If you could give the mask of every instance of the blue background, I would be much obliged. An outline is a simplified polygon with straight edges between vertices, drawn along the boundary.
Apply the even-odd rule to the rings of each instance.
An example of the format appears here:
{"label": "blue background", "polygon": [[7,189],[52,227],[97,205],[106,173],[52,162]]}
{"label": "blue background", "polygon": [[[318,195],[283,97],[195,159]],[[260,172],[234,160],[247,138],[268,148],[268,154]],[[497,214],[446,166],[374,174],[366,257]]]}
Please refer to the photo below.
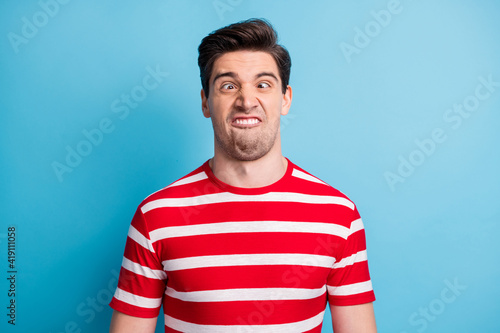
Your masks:
{"label": "blue background", "polygon": [[[401,0],[397,7],[392,1],[172,1],[166,0],[106,2],[98,1],[73,1],[50,8],[37,1],[3,0],[0,5],[0,57],[1,223],[0,330],[11,332],[106,332],[112,310],[106,305],[116,284],[129,223],[141,199],[188,173],[213,155],[212,123],[201,115],[197,45],[206,34],[222,26],[251,17],[265,17],[272,22],[292,57],[291,83],[295,95],[290,114],[282,119],[283,151],[293,162],[346,193],[358,206],[367,230],[369,260],[376,297],[375,308],[379,332],[500,332],[499,242],[500,164],[500,86],[478,87],[483,97],[466,118],[453,111],[453,104],[472,103],[481,78],[500,82],[500,3],[496,1],[459,1]],[[7,226],[17,227],[16,327],[7,324]],[[132,91],[142,99],[127,114],[112,107],[113,102]],[[62,173],[53,169],[55,164],[66,165],[68,149],[79,149],[87,154]],[[148,69],[165,72],[151,91],[140,90]],[[108,131],[89,144],[83,131],[93,132],[104,120]],[[389,7],[396,10],[381,25],[374,17]],[[331,332],[331,321],[325,314],[324,332]],[[432,138],[435,128],[442,134]]]}

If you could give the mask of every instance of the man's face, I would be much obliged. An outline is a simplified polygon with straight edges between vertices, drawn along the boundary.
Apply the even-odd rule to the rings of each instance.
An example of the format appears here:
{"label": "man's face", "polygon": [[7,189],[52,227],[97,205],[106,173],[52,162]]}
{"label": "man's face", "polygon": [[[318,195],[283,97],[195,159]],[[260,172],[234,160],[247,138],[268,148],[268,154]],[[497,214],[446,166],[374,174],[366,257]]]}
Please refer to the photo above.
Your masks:
{"label": "man's face", "polygon": [[288,113],[292,97],[291,87],[283,94],[281,88],[282,84],[276,62],[269,53],[257,51],[237,51],[224,54],[217,59],[214,64],[209,86],[209,98],[201,90],[203,114],[207,117],[211,117],[214,130],[216,154],[221,153],[233,159],[243,161],[251,161],[259,159],[270,152],[281,154],[281,146],[279,132],[280,116]]}

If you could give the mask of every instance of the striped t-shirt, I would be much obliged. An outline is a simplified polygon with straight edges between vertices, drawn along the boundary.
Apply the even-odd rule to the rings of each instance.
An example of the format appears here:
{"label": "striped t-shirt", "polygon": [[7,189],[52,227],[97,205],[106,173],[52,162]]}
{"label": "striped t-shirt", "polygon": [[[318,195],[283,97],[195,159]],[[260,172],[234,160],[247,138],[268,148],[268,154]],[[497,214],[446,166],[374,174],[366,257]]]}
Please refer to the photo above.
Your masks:
{"label": "striped t-shirt", "polygon": [[135,317],[157,317],[163,304],[166,332],[320,332],[327,300],[334,305],[353,305],[375,301],[368,269],[364,227],[355,205],[342,193],[288,161],[286,174],[278,181],[268,186],[257,188],[240,188],[223,183],[214,176],[207,162],[189,174],[145,199],[135,213],[128,234],[117,290],[110,304],[113,309]]}

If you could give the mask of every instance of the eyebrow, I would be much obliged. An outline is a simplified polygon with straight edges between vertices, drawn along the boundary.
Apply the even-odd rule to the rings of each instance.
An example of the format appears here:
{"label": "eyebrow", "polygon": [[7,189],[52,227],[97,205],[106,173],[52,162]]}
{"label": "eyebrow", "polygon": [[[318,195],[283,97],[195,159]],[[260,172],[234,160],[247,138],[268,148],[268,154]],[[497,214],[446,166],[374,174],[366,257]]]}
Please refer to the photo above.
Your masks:
{"label": "eyebrow", "polygon": [[269,76],[273,78],[276,82],[280,82],[279,81],[275,74],[271,72],[262,72],[258,74],[257,73],[256,78],[259,78],[263,76]]}
{"label": "eyebrow", "polygon": [[[224,72],[217,74],[214,78],[212,82],[213,85],[216,81],[217,80],[222,77],[230,77],[235,79],[239,76],[236,73],[232,72]],[[280,82],[279,81],[277,77],[274,73],[270,72],[260,72],[262,73],[258,73],[255,77],[255,79],[265,76],[269,76],[273,78],[276,82]]]}
{"label": "eyebrow", "polygon": [[224,73],[220,73],[215,76],[212,82],[213,85],[216,81],[217,80],[222,77],[228,77],[235,78],[238,76],[233,72],[222,72]]}

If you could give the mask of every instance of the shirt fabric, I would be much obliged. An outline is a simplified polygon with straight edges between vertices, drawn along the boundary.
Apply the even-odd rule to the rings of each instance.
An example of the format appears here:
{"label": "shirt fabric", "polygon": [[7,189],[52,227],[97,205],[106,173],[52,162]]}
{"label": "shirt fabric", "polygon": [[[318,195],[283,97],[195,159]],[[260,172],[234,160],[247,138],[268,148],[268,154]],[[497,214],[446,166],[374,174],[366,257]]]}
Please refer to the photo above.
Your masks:
{"label": "shirt fabric", "polygon": [[139,206],[133,218],[128,234],[118,285],[110,306],[116,310],[132,316],[149,318],[158,316],[162,304],[165,318],[165,332],[320,332],[327,301],[334,305],[355,305],[375,301],[368,268],[364,227],[356,207],[344,194],[287,160],[288,164],[285,175],[278,181],[268,186],[257,188],[243,188],[227,185],[215,177],[207,162],[181,179],[147,197]]}

